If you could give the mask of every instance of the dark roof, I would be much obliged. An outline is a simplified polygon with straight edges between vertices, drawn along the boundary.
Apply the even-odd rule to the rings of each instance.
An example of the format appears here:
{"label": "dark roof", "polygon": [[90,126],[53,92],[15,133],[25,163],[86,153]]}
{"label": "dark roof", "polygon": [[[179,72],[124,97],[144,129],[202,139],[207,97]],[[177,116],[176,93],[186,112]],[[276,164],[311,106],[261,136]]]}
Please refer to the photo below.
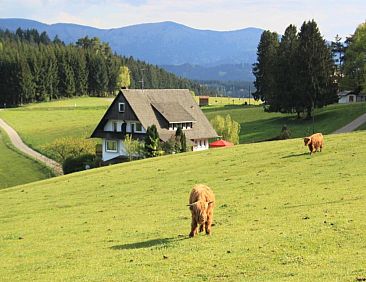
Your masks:
{"label": "dark roof", "polygon": [[346,91],[339,92],[337,95],[339,96],[337,97],[342,97],[352,94],[356,95],[357,94],[353,91],[346,90]]}
{"label": "dark roof", "polygon": [[194,122],[193,128],[184,131],[188,139],[214,138],[218,136],[210,123],[199,107],[188,89],[146,89],[142,90],[132,89],[122,89],[114,100],[92,135],[91,137],[98,137],[103,138],[100,131],[104,126],[111,110],[117,108],[112,106],[119,101],[123,96],[131,107],[134,113],[145,129],[155,123],[161,140],[165,141],[169,139],[175,132],[161,126],[164,122],[162,119],[172,122]]}
{"label": "dark roof", "polygon": [[152,105],[156,110],[160,112],[160,113],[167,121],[172,123],[181,122],[195,122],[196,120],[185,110],[183,106],[178,103],[152,103]]}

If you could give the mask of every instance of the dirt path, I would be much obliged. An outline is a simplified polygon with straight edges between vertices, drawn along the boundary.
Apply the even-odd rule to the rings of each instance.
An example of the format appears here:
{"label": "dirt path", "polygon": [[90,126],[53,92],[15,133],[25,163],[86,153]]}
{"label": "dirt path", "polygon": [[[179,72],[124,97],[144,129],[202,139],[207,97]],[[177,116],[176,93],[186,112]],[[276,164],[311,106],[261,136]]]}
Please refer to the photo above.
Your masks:
{"label": "dirt path", "polygon": [[35,151],[26,145],[21,139],[17,132],[0,118],[0,127],[3,128],[8,135],[13,145],[19,150],[29,156],[43,163],[54,171],[56,175],[61,175],[63,174],[61,165],[55,161]]}
{"label": "dirt path", "polygon": [[345,133],[350,132],[355,130],[360,126],[365,123],[366,123],[366,113],[365,113],[354,120],[350,123],[339,129],[333,132],[333,134]]}

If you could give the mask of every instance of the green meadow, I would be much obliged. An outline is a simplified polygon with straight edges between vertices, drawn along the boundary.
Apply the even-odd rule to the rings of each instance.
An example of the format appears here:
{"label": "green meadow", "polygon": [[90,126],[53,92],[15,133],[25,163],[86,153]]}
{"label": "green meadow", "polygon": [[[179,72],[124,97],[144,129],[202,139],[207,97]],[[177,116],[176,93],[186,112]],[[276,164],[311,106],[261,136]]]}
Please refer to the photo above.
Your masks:
{"label": "green meadow", "polygon": [[[263,102],[259,101],[257,101],[252,98],[245,98],[227,97],[209,97],[209,106],[207,107],[213,107],[229,105],[243,105],[246,103],[249,105],[259,105]],[[196,102],[199,103],[199,96],[196,96],[194,97]]]}
{"label": "green meadow", "polygon": [[[292,137],[302,137],[312,134],[313,130],[313,125],[312,120],[297,119],[296,115],[276,113],[270,113],[264,112],[261,106],[254,107],[234,106],[223,106],[223,107],[204,110],[206,116],[210,119],[217,115],[226,116],[228,113],[236,121],[240,123],[241,127],[240,136],[240,143],[256,142],[275,137],[279,134],[283,125],[287,125],[290,130]],[[366,103],[357,103],[353,104],[335,104],[319,109],[315,109],[314,132],[321,132],[324,134],[329,134],[342,127],[366,112]]]}
{"label": "green meadow", "polygon": [[[50,179],[0,191],[0,203],[2,210],[0,217],[0,276],[2,281],[241,281],[354,281],[366,277],[365,260],[366,254],[365,191],[366,175],[366,132],[325,136],[324,151],[310,156],[300,139],[239,145],[234,147],[167,156],[121,164]],[[200,235],[191,239],[187,236],[190,230],[190,212],[186,206],[191,188],[195,183],[207,183],[217,195],[212,236]]]}
{"label": "green meadow", "polygon": [[13,148],[7,135],[0,129],[0,189],[31,182],[47,178],[51,176],[51,172],[45,167],[34,160],[28,158],[23,155],[17,151]]}
{"label": "green meadow", "polygon": [[[82,136],[89,137],[110,104],[112,99],[102,98],[81,97],[81,98],[33,104],[18,108],[5,110],[0,112],[0,116],[15,128],[25,142],[30,146],[38,151],[42,151],[42,146],[48,144],[58,138],[65,136]],[[293,137],[302,137],[312,133],[312,120],[298,120],[295,115],[276,113],[270,113],[264,112],[261,106],[219,105],[203,108],[204,113],[210,120],[216,115],[225,115],[230,114],[232,118],[241,124],[240,143],[245,143],[261,141],[277,136],[285,123],[288,126]],[[358,104],[343,105],[335,104],[316,110],[315,123],[315,130],[328,134],[350,122],[366,111],[366,103],[356,103]]]}
{"label": "green meadow", "polygon": [[89,137],[110,104],[112,100],[105,98],[80,97],[79,98],[27,105],[23,107],[5,110],[0,112],[0,117],[14,127],[21,137],[29,146],[38,151],[42,151],[42,146],[50,143],[58,138],[69,136],[80,136]]}

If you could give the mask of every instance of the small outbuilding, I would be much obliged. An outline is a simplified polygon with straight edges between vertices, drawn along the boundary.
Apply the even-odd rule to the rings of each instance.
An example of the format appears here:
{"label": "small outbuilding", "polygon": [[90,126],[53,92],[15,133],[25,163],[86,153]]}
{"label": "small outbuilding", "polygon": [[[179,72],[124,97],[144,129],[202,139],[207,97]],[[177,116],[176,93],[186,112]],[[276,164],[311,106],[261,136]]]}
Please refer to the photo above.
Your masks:
{"label": "small outbuilding", "polygon": [[340,92],[337,94],[338,98],[338,103],[349,103],[362,102],[366,101],[366,94],[362,93],[356,93],[355,91],[351,91],[347,90],[345,91]]}
{"label": "small outbuilding", "polygon": [[200,107],[204,106],[208,106],[209,104],[209,96],[199,96],[199,105]]}

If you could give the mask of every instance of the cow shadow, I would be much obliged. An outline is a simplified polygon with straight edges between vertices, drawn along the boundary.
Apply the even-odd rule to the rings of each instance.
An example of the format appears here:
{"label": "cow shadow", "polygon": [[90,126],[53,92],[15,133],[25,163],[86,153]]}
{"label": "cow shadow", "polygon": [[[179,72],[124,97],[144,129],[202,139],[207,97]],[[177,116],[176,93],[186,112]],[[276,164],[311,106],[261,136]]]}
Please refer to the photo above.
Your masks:
{"label": "cow shadow", "polygon": [[294,154],[290,154],[286,156],[280,158],[283,159],[295,157],[306,156],[310,156],[309,152],[304,152],[306,153]]}
{"label": "cow shadow", "polygon": [[161,238],[155,239],[145,241],[133,243],[120,245],[116,245],[109,248],[111,249],[116,250],[122,250],[141,249],[155,247],[167,247],[172,244],[189,238],[190,237],[182,235],[178,237],[165,238]]}

